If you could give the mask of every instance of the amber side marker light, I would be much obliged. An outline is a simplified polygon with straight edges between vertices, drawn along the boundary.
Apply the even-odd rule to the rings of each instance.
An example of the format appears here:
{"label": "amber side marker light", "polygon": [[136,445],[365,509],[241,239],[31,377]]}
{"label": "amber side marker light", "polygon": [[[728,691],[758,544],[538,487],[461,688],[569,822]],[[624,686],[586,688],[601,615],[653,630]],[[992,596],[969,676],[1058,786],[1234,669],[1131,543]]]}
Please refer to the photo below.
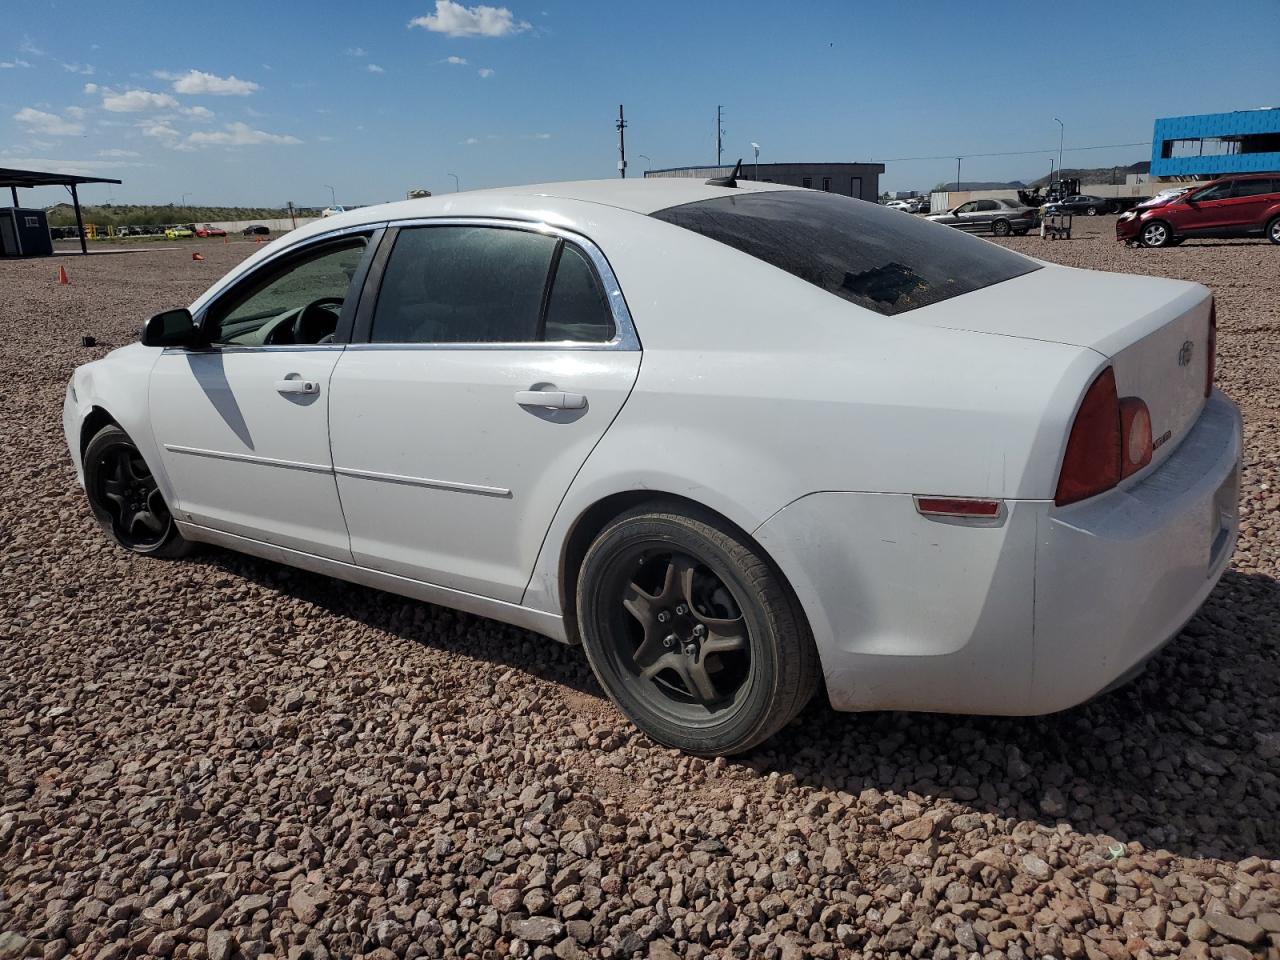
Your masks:
{"label": "amber side marker light", "polygon": [[926,516],[951,517],[981,519],[996,519],[1000,513],[1000,501],[995,500],[964,498],[915,496],[915,504],[919,513]]}

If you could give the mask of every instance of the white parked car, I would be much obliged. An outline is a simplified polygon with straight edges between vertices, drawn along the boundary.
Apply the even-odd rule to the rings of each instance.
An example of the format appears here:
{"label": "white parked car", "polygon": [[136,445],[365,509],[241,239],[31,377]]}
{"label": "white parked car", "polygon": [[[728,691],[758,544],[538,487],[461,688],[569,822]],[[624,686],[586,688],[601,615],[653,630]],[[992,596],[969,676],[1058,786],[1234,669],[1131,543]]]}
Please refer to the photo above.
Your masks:
{"label": "white parked car", "polygon": [[1241,419],[1230,399],[1212,389],[1215,334],[1212,296],[1198,284],[1050,266],[965,233],[834,194],[762,184],[649,179],[559,184],[468,193],[369,207],[297,229],[246,260],[189,306],[152,317],[140,342],[76,369],[63,408],[67,441],[94,514],[120,544],[139,553],[174,557],[198,540],[523,626],[557,640],[581,643],[605,691],[654,739],[701,755],[741,752],[771,736],[823,685],[834,708],[1026,715],[1060,710],[1086,700],[1132,673],[1195,613],[1227,565],[1236,538]]}
{"label": "white parked car", "polygon": [[322,209],[321,218],[327,218],[341,214],[346,212],[344,207],[336,205]]}

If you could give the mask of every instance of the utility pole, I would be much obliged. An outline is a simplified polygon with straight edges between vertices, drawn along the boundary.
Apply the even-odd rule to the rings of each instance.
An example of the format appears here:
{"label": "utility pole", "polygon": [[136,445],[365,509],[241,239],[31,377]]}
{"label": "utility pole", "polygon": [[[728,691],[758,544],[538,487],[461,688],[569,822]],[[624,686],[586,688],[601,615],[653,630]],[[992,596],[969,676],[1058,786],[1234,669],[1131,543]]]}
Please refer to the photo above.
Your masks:
{"label": "utility pole", "polygon": [[724,132],[722,125],[722,115],[723,105],[717,105],[717,119],[716,123],[717,129],[717,166],[722,165],[722,140]]}
{"label": "utility pole", "polygon": [[287,201],[287,205],[293,229],[297,228],[295,209],[292,201]]}
{"label": "utility pole", "polygon": [[963,158],[957,157],[956,160],[957,164],[956,183],[956,191],[959,192],[961,188],[960,187],[961,179],[960,181],[961,159]]}
{"label": "utility pole", "polygon": [[624,118],[623,104],[619,104],[618,117],[616,124],[616,128],[618,132],[618,141],[619,155],[618,168],[620,177],[625,179],[627,166],[625,154],[625,129],[627,125]]}

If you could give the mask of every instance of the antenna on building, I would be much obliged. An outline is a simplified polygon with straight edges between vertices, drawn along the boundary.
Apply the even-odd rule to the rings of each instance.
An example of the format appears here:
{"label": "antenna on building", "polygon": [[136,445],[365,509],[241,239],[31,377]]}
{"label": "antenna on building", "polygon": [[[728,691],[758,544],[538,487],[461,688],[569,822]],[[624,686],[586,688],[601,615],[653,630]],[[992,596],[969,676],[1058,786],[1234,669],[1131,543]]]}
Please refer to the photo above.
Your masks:
{"label": "antenna on building", "polygon": [[626,178],[625,137],[625,129],[627,125],[624,116],[623,105],[620,103],[616,125],[618,136],[619,159],[618,166],[619,174],[621,178]]}

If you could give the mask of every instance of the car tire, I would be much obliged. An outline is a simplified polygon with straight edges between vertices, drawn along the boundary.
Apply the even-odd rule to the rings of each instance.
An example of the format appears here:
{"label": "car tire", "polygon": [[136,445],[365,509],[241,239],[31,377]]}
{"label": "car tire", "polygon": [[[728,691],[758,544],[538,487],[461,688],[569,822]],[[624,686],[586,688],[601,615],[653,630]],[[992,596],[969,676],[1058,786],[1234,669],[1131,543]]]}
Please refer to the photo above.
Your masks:
{"label": "car tire", "polygon": [[1098,215],[1100,211],[1098,207],[1094,206],[1090,206],[1086,208],[1086,215],[1092,217]]}
{"label": "car tire", "polygon": [[1163,221],[1151,220],[1142,227],[1139,236],[1142,246],[1156,248],[1170,246],[1174,238],[1171,227]]}
{"label": "car tire", "polygon": [[710,513],[682,503],[658,502],[639,506],[609,523],[589,548],[581,566],[576,602],[584,649],[597,679],[622,712],[654,741],[699,756],[733,755],[756,747],[792,720],[813,696],[820,678],[817,652],[799,603],[776,567],[738,530]]}
{"label": "car tire", "polygon": [[1010,235],[1011,231],[1011,226],[1008,220],[999,219],[992,222],[992,229],[993,235],[1001,237],[1006,237]]}
{"label": "car tire", "polygon": [[1265,236],[1274,244],[1280,245],[1280,216],[1277,216],[1268,223],[1265,229]]}
{"label": "car tire", "polygon": [[96,433],[85,449],[83,464],[86,493],[94,516],[112,539],[127,550],[152,557],[176,558],[188,555],[195,546],[181,536],[149,468],[137,447],[126,432],[116,425],[107,425]]}
{"label": "car tire", "polygon": [[1013,231],[1015,236],[1025,236],[1029,233],[1029,229],[1020,229]]}

